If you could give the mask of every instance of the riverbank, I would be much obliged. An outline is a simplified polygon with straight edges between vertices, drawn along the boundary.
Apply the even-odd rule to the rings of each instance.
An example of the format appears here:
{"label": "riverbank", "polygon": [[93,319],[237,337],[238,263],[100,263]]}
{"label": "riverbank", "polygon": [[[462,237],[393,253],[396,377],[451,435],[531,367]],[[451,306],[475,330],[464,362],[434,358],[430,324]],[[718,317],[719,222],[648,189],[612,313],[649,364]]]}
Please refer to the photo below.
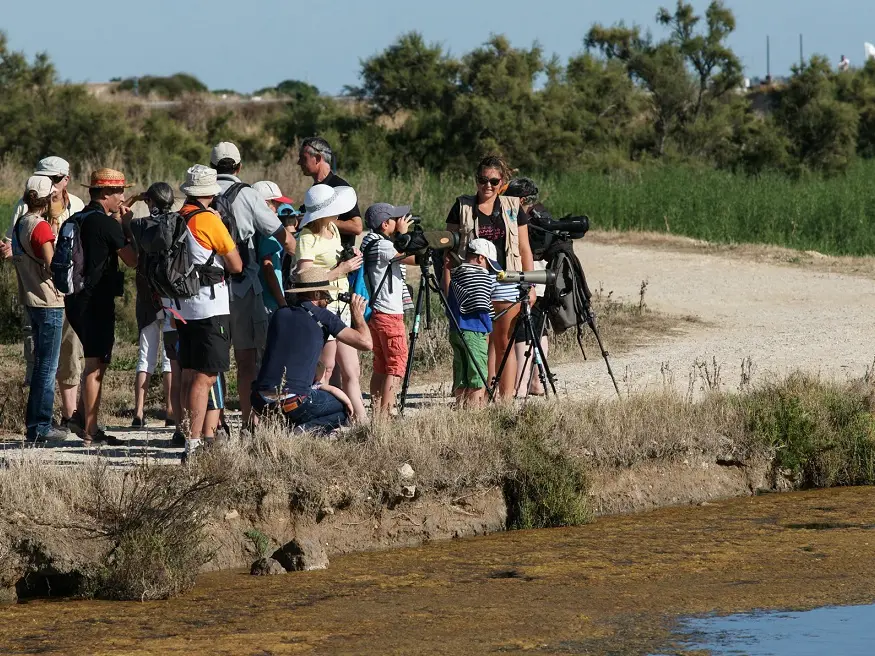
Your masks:
{"label": "riverbank", "polygon": [[558,401],[464,413],[435,408],[396,422],[360,427],[331,442],[307,437],[291,440],[267,429],[251,442],[232,441],[206,453],[191,467],[168,467],[144,457],[140,466],[119,471],[99,457],[82,466],[60,467],[38,449],[7,453],[0,477],[0,585],[7,600],[46,592],[123,599],[161,599],[189,591],[199,570],[247,566],[258,557],[272,556],[289,568],[319,567],[338,554],[521,528],[537,528],[585,524],[594,514],[619,513],[795,488],[869,484],[875,481],[875,429],[870,411],[873,389],[871,380],[835,384],[799,374],[777,383],[760,385],[738,393],[712,392],[695,401],[669,391],[609,401]]}

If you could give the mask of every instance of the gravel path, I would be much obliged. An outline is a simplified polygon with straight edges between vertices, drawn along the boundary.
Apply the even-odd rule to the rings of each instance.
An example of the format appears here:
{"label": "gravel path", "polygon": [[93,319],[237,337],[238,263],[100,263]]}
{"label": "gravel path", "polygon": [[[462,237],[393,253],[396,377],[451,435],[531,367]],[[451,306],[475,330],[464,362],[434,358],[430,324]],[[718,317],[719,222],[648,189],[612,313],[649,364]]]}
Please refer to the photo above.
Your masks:
{"label": "gravel path", "polygon": [[[673,373],[675,387],[686,392],[690,373],[697,359],[720,365],[724,389],[739,386],[742,360],[749,357],[753,363],[754,381],[799,369],[831,378],[842,379],[862,376],[875,355],[871,324],[875,314],[875,297],[872,280],[706,254],[676,253],[661,250],[583,243],[578,244],[578,252],[593,289],[601,284],[606,292],[613,291],[615,298],[637,302],[642,279],[648,281],[645,300],[648,307],[668,314],[693,316],[703,323],[690,325],[682,335],[659,339],[612,358],[613,366],[622,390],[640,391],[664,385],[661,367],[665,362]],[[589,362],[555,367],[561,386],[571,393],[608,396],[613,392],[602,360],[589,352]],[[609,344],[611,335],[602,335]]]}

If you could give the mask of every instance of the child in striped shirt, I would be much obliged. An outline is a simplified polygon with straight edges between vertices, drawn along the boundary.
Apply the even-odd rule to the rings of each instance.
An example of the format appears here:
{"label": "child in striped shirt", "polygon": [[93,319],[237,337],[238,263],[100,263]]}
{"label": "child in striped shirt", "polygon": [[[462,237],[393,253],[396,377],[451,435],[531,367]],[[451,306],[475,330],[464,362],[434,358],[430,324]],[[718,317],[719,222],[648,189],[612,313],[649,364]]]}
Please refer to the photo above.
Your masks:
{"label": "child in striped shirt", "polygon": [[497,262],[496,246],[486,239],[478,238],[468,244],[465,261],[451,272],[448,300],[451,312],[458,322],[461,332],[457,332],[451,324],[450,331],[450,340],[453,350],[454,394],[459,405],[483,406],[485,399],[486,378],[488,369],[488,336],[492,330],[492,295],[496,284],[495,273],[503,270]]}

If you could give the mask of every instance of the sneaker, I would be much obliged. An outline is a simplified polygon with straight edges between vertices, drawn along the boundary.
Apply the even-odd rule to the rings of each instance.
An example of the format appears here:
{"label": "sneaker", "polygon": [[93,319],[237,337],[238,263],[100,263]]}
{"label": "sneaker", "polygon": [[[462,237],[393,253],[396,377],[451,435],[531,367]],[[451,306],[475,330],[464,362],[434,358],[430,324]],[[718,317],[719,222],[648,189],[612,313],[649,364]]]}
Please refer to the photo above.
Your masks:
{"label": "sneaker", "polygon": [[59,427],[64,428],[82,438],[84,434],[84,427],[85,423],[78,410],[69,418],[62,418],[59,423]]}
{"label": "sneaker", "polygon": [[69,432],[59,428],[51,427],[45,433],[39,434],[31,438],[26,438],[26,441],[30,443],[39,443],[64,441],[68,437]]}
{"label": "sneaker", "polygon": [[125,442],[115,437],[105,433],[103,429],[98,428],[97,432],[92,435],[85,436],[83,440],[87,445],[94,444],[98,444],[110,446],[124,446]]}
{"label": "sneaker", "polygon": [[136,428],[144,428],[148,425],[145,417],[137,417],[135,416],[131,424],[131,427]]}
{"label": "sneaker", "polygon": [[185,435],[182,431],[176,430],[173,434],[171,440],[171,445],[174,447],[184,447],[186,440]]}

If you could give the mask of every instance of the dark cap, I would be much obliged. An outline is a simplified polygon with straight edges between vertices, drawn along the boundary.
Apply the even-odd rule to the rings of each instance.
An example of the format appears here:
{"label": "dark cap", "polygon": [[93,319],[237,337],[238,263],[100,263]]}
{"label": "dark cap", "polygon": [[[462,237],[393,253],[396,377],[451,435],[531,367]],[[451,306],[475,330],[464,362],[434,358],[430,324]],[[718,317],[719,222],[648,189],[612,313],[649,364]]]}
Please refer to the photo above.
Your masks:
{"label": "dark cap", "polygon": [[399,206],[397,207],[387,203],[377,203],[369,207],[365,214],[365,221],[369,229],[377,232],[385,221],[403,217],[410,213],[410,206]]}

